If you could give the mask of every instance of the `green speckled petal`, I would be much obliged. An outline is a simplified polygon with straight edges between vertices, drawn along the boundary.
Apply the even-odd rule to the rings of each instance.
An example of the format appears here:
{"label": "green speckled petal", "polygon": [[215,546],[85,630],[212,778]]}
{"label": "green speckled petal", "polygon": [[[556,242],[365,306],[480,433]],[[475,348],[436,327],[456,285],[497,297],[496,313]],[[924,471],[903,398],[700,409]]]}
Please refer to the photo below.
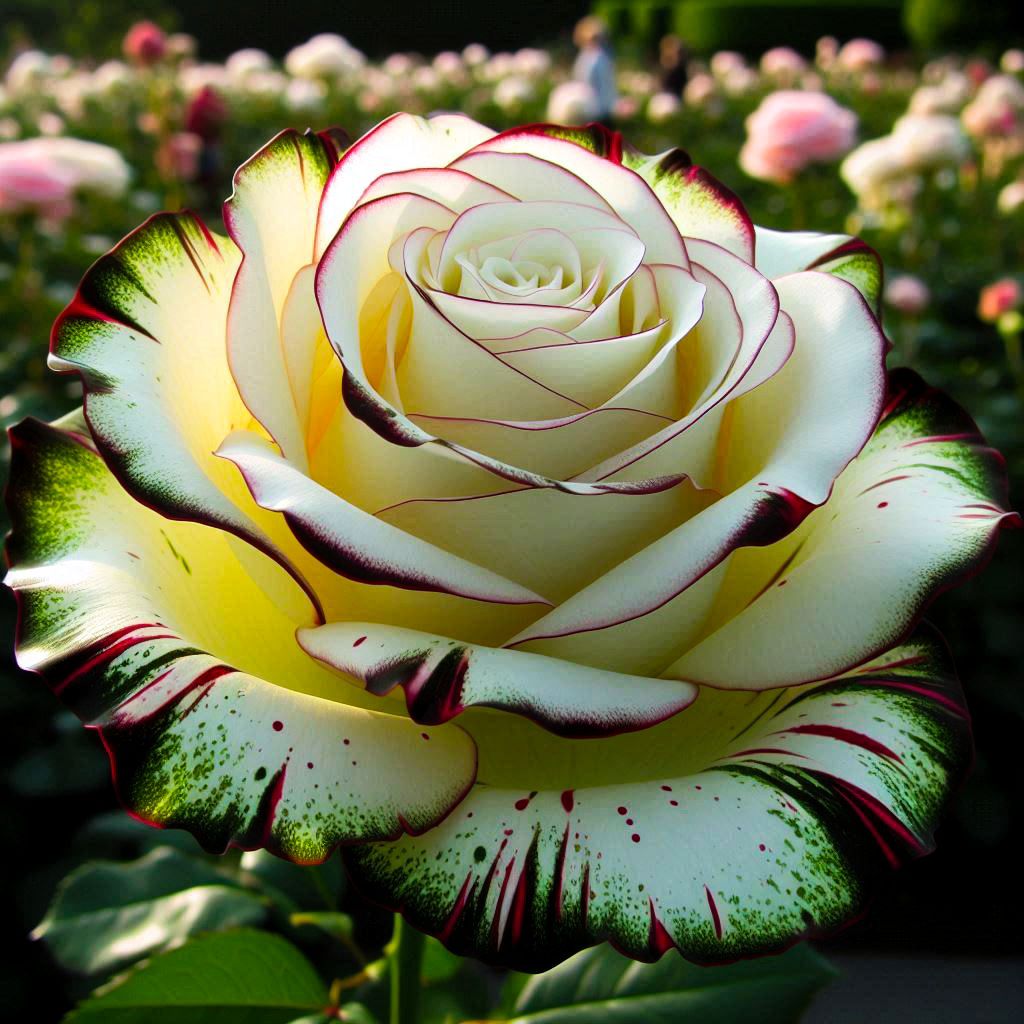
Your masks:
{"label": "green speckled petal", "polygon": [[535,792],[479,785],[444,823],[421,837],[346,849],[345,860],[357,884],[376,900],[400,908],[415,925],[438,936],[453,950],[529,971],[547,968],[579,949],[606,939],[634,959],[653,960],[672,947],[697,962],[714,963],[779,950],[795,940],[841,926],[863,908],[877,874],[931,848],[933,826],[970,756],[969,730],[959,687],[941,640],[924,630],[907,643],[854,673],[818,685],[762,695],[714,694],[702,713],[703,694],[685,715],[705,713],[709,728],[721,734],[720,748],[690,774],[597,787]]}
{"label": "green speckled petal", "polygon": [[20,667],[39,673],[107,747],[120,796],[131,813],[159,826],[188,828],[208,849],[263,846],[299,862],[319,862],[339,843],[382,839],[429,828],[456,805],[473,781],[476,757],[473,741],[456,726],[423,727],[403,715],[367,709],[376,699],[320,667],[294,641],[295,620],[269,596],[287,588],[283,570],[265,558],[266,590],[250,576],[252,551],[229,535],[197,524],[169,521],[134,501],[108,472],[77,417],[57,428],[28,419],[12,431],[12,480],[7,494],[13,527],[7,550],[11,568],[6,582],[17,592],[20,614],[17,654]]}
{"label": "green speckled petal", "polygon": [[[886,405],[872,438],[836,482],[828,501],[809,515],[779,546],[737,554],[698,642],[667,670],[665,674],[714,686],[759,689],[800,683],[835,675],[901,641],[932,597],[979,569],[991,555],[1001,528],[1018,523],[1017,515],[1009,511],[1002,457],[988,446],[965,411],[906,369],[890,374]],[[765,422],[753,408],[750,423]],[[794,635],[812,639],[794,646]]]}
{"label": "green speckled petal", "polygon": [[740,199],[716,180],[704,168],[694,165],[684,150],[674,149],[652,156],[642,154],[626,148],[621,162],[645,179],[666,208],[683,236],[711,242],[724,248],[748,262],[753,264],[754,248],[754,227]]}
{"label": "green speckled petal", "polygon": [[[210,524],[239,536],[288,565],[257,521],[258,512],[234,469],[213,455],[222,438],[252,421],[230,374],[224,340],[229,299],[241,256],[231,240],[212,234],[194,214],[164,214],[153,216],[89,268],[74,299],[55,322],[51,339],[50,366],[58,371],[78,373],[82,378],[89,431],[109,468],[134,497],[172,518]],[[297,569],[288,570],[308,590]]]}

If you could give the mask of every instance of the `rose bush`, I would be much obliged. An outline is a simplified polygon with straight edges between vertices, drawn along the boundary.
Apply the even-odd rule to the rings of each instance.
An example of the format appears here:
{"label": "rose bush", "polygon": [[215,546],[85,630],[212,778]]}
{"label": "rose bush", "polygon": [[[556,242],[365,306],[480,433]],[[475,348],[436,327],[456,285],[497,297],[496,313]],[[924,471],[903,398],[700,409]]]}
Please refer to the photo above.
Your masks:
{"label": "rose bush", "polygon": [[362,889],[460,952],[536,970],[602,939],[643,960],[672,948],[705,963],[768,951],[845,922],[863,906],[878,873],[930,848],[932,827],[969,757],[969,725],[942,640],[917,622],[927,599],[981,564],[1007,514],[1001,463],[962,410],[904,370],[885,377],[886,342],[875,315],[882,275],[872,250],[848,237],[754,229],[740,202],[679,151],[644,157],[606,129],[533,126],[497,134],[461,116],[393,116],[350,147],[335,133],[282,133],[237,172],[222,237],[188,214],[158,214],[94,265],[52,332],[51,366],[82,376],[85,409],[51,425],[28,419],[12,432],[10,577],[21,607],[18,653],[104,739],[122,800],[142,820],[192,830],[208,849],[262,846],[301,863],[322,861],[337,845]]}

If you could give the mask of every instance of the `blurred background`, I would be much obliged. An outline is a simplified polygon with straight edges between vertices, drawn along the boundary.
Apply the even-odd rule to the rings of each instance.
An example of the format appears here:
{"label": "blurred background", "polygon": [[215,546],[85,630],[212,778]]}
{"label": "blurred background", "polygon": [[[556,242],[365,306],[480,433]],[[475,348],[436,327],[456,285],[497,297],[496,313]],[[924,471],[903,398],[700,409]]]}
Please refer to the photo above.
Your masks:
{"label": "blurred background", "polygon": [[[884,325],[894,345],[890,365],[909,364],[965,405],[1008,460],[1013,507],[1024,506],[1024,27],[1019,3],[946,0],[636,0],[518,0],[515,4],[288,2],[210,3],[206,0],[4,0],[0,42],[0,417],[5,427],[27,415],[51,419],[79,402],[78,387],[44,369],[49,327],[90,263],[154,210],[190,206],[216,222],[234,167],[283,127],[342,125],[354,137],[393,111],[460,110],[497,128],[525,122],[605,119],[647,153],[679,145],[741,196],[755,221],[774,228],[853,232],[880,251],[886,267]],[[941,598],[929,613],[954,649],[975,722],[975,766],[939,831],[937,852],[896,874],[867,916],[821,948],[848,966],[855,985],[882,985],[897,1002],[902,970],[929,979],[935,1006],[910,1020],[1003,1021],[1024,1010],[1021,850],[1024,845],[1024,686],[1024,631],[1020,603],[1024,532],[1004,534],[996,563],[983,575]],[[17,951],[0,965],[0,1005],[18,1020],[56,1020],[82,991],[79,982],[57,969],[46,946],[26,941],[64,875],[90,857],[136,857],[160,841],[116,811],[103,749],[36,681],[17,672],[5,641],[0,707],[5,737],[0,749],[0,848],[8,869],[0,921]],[[615,71],[614,94],[594,88],[576,50],[595,41],[572,27],[593,12],[607,28],[596,44]],[[347,895],[370,946],[387,936],[388,922]],[[2,593],[4,637],[13,636],[13,601]],[[967,985],[973,1012],[955,1010],[955,990]],[[851,1021],[839,1002],[820,1020]],[[949,973],[937,980],[935,963],[949,963]]]}

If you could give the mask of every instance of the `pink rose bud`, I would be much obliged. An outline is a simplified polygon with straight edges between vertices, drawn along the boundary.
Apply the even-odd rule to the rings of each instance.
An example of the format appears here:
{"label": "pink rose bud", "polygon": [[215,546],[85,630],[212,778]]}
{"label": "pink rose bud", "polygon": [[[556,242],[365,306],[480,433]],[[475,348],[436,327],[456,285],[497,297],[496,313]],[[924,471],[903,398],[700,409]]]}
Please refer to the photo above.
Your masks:
{"label": "pink rose bud", "polygon": [[167,52],[167,36],[159,26],[150,21],[141,21],[131,27],[125,37],[123,43],[123,51],[128,59],[141,66],[150,66],[162,60]]}
{"label": "pink rose bud", "polygon": [[1021,302],[1021,294],[1020,287],[1013,278],[1004,278],[983,288],[980,294],[977,312],[980,319],[988,323],[994,323],[1004,314],[1018,307]]}
{"label": "pink rose bud", "polygon": [[894,309],[903,314],[912,317],[917,316],[924,312],[931,303],[931,294],[926,284],[918,277],[911,275],[900,275],[892,278],[885,288],[884,295],[885,302]]}
{"label": "pink rose bud", "polygon": [[854,144],[857,120],[853,112],[837,104],[831,97],[824,93],[784,90],[770,94],[747,120],[748,139],[740,155],[740,165],[751,177],[783,183],[791,181],[808,163],[833,161],[847,152]]}
{"label": "pink rose bud", "polygon": [[30,142],[7,142],[0,145],[0,214],[32,212],[48,220],[59,220],[71,213],[75,179],[73,173]]}

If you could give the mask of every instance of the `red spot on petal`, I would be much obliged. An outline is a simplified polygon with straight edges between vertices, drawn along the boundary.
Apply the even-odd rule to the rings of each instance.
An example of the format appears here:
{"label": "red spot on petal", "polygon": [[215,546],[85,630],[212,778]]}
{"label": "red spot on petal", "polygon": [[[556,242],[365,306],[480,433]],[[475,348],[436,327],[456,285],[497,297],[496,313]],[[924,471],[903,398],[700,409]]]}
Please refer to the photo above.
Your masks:
{"label": "red spot on petal", "polygon": [[670,805],[676,807],[679,805],[677,800],[673,799],[671,800],[670,801]]}
{"label": "red spot on petal", "polygon": [[759,850],[763,853],[766,849],[766,845],[762,843],[760,844],[759,845]]}
{"label": "red spot on petal", "polygon": [[525,810],[529,804],[529,798],[521,798],[515,802],[514,806],[516,810],[521,811]]}
{"label": "red spot on petal", "polygon": [[620,816],[624,816],[627,812],[627,808],[624,806],[618,806],[617,811]]}
{"label": "red spot on petal", "polygon": [[364,635],[356,639],[353,644],[353,648],[360,646],[368,637]]}
{"label": "red spot on petal", "polygon": [[307,762],[307,769],[312,769],[314,768],[314,764],[312,761],[308,761],[310,762]]}
{"label": "red spot on petal", "polygon": [[634,820],[631,818],[627,818],[626,820],[626,824],[630,826],[634,824]]}
{"label": "red spot on petal", "polygon": [[422,739],[426,740],[430,740],[430,736],[426,732],[422,732],[421,735]]}
{"label": "red spot on petal", "polygon": [[505,829],[504,831],[504,835],[509,836],[513,835],[513,829]]}
{"label": "red spot on petal", "polygon": [[883,501],[878,503],[877,507],[880,509],[886,508],[887,507],[889,503],[887,501]]}
{"label": "red spot on petal", "polygon": [[561,802],[564,809],[568,814],[573,810],[574,804],[574,792],[571,788],[562,792],[561,797]]}
{"label": "red spot on petal", "polygon": [[631,838],[634,843],[639,843],[640,841],[640,835],[636,833],[633,833],[631,837]]}
{"label": "red spot on petal", "polygon": [[283,730],[284,726],[283,722],[278,720],[273,722],[272,726],[275,731],[279,732]]}
{"label": "red spot on petal", "polygon": [[702,790],[702,786],[700,785],[695,785],[694,789],[695,788],[698,791]]}
{"label": "red spot on petal", "polygon": [[672,787],[668,785],[662,785],[661,788],[664,791],[668,792],[672,792]]}
{"label": "red spot on petal", "polygon": [[705,884],[705,891],[707,900],[711,914],[716,937],[721,939],[722,935],[722,929],[721,920],[717,906],[714,897],[709,888]]}
{"label": "red spot on petal", "polygon": [[348,738],[344,738],[343,740],[343,744],[345,745],[349,745],[350,743],[350,739]]}

